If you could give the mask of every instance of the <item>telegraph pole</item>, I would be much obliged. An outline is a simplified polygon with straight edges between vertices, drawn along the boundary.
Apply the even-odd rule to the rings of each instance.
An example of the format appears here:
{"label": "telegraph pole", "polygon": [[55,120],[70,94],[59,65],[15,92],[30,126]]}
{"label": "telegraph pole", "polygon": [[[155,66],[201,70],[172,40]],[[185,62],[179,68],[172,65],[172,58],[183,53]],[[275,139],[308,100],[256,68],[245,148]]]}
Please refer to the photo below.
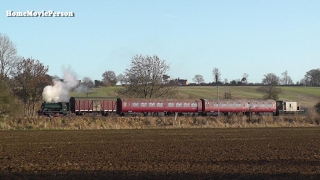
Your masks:
{"label": "telegraph pole", "polygon": [[220,108],[219,95],[219,85],[217,85],[217,87],[218,91],[217,89],[218,97],[218,118],[220,113]]}
{"label": "telegraph pole", "polygon": [[219,96],[219,91],[218,78],[218,74],[215,75],[215,76],[217,88],[217,94],[218,108],[218,116],[219,118],[220,109]]}

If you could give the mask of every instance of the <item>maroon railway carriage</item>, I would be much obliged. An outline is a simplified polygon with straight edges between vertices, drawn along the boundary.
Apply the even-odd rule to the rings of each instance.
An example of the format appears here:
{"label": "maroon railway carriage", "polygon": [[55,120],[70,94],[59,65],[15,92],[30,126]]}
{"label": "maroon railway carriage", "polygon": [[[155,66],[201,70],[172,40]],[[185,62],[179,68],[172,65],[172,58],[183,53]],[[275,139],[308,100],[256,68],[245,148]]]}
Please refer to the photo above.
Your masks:
{"label": "maroon railway carriage", "polygon": [[186,114],[193,115],[197,115],[202,113],[202,105],[201,101],[197,100],[175,100],[165,99],[167,100],[161,99],[124,99],[118,98],[117,101],[117,114],[122,115],[133,114],[154,115],[158,114],[159,115],[164,115],[177,114],[181,115]]}
{"label": "maroon railway carriage", "polygon": [[257,114],[268,113],[275,113],[276,111],[276,102],[273,100],[240,100],[242,99],[236,100],[217,100],[201,99],[202,103],[203,111],[203,115],[218,115],[218,112],[222,114],[228,114],[232,113],[241,114],[249,114],[253,113]]}
{"label": "maroon railway carriage", "polygon": [[116,113],[116,102],[117,102],[115,98],[111,98],[93,97],[71,97],[69,103],[71,113],[78,115],[89,114],[95,114],[108,115],[114,113]]}
{"label": "maroon railway carriage", "polygon": [[249,102],[248,100],[249,113],[264,114],[276,114],[276,101],[272,100],[250,100]]}

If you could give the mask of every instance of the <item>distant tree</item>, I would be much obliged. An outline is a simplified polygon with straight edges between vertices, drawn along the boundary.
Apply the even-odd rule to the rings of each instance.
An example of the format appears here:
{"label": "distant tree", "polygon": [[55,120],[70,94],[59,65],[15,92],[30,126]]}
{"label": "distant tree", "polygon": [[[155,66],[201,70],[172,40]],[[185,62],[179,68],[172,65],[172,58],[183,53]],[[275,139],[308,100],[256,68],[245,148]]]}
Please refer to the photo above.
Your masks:
{"label": "distant tree", "polygon": [[234,85],[238,85],[242,83],[241,82],[240,79],[235,79],[231,81],[230,80],[230,84]]}
{"label": "distant tree", "polygon": [[297,80],[296,85],[301,85],[299,81],[298,82]]}
{"label": "distant tree", "polygon": [[307,86],[305,85],[307,85],[305,76],[304,78],[300,79],[299,83],[298,81],[299,85]]}
{"label": "distant tree", "polygon": [[51,84],[50,76],[46,74],[48,71],[48,67],[44,65],[38,61],[30,58],[26,59],[22,58],[17,64],[15,68],[11,72],[13,79],[13,91],[17,97],[18,97],[23,101],[24,107],[24,113],[26,116],[30,116],[34,115],[35,110],[35,106],[42,98],[42,93],[45,86]]}
{"label": "distant tree", "polygon": [[291,78],[288,74],[288,71],[287,70],[282,73],[282,77],[280,81],[282,85],[289,85],[293,84],[293,82]]}
{"label": "distant tree", "polygon": [[241,80],[241,83],[246,84],[248,83],[248,79],[249,75],[246,73],[244,73]]}
{"label": "distant tree", "polygon": [[220,80],[221,74],[218,68],[214,68],[213,71],[213,76],[216,84],[218,84],[218,83]]}
{"label": "distant tree", "polygon": [[315,86],[320,85],[320,69],[313,69],[309,71],[305,74],[305,79],[304,77],[306,85]]}
{"label": "distant tree", "polygon": [[279,77],[272,73],[271,73],[264,75],[262,82],[263,86],[260,87],[256,90],[263,93],[264,93],[264,96],[262,96],[266,99],[271,99],[278,100],[278,94],[282,92],[282,90],[281,89],[277,87],[279,83]]}
{"label": "distant tree", "polygon": [[194,82],[198,84],[205,82],[204,81],[203,76],[198,74],[194,76],[193,81]]}
{"label": "distant tree", "polygon": [[167,72],[170,68],[170,65],[167,64],[165,60],[162,60],[156,55],[151,56],[135,55],[132,59],[130,68],[125,71],[125,75],[127,82],[123,89],[118,90],[118,93],[123,96],[129,97],[144,98],[171,97],[176,93],[177,86],[175,86],[177,81],[171,81],[167,78],[164,78]]}
{"label": "distant tree", "polygon": [[94,87],[94,84],[92,80],[88,77],[84,77],[81,83],[82,84],[86,86],[88,89],[89,87],[89,89]]}
{"label": "distant tree", "polygon": [[236,80],[232,80],[231,82],[230,80],[230,84],[235,85],[237,84]]}
{"label": "distant tree", "polygon": [[125,75],[121,74],[119,74],[116,78],[118,82],[120,82],[121,85],[125,83],[126,82],[126,78]]}
{"label": "distant tree", "polygon": [[99,80],[95,80],[94,83],[95,88],[96,87],[103,86],[103,82]]}
{"label": "distant tree", "polygon": [[117,81],[116,74],[115,75],[114,71],[107,71],[103,73],[103,76],[102,74],[103,79],[102,81],[108,86],[112,86],[116,85]]}
{"label": "distant tree", "polygon": [[8,36],[4,35],[3,36],[0,32],[0,79],[3,79],[9,75],[11,69],[15,67],[15,65],[18,60],[17,54],[17,50],[15,46]]}

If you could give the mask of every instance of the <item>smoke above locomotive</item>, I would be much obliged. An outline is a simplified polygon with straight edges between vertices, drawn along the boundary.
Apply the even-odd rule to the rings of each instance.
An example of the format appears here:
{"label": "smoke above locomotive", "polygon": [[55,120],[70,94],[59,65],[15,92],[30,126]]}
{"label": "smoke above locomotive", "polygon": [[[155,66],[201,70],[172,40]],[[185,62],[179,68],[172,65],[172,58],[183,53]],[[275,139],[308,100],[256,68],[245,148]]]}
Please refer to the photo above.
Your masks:
{"label": "smoke above locomotive", "polygon": [[76,77],[74,73],[71,72],[71,70],[65,69],[63,69],[63,75],[64,73],[63,80],[62,82],[59,78],[53,79],[53,86],[51,85],[46,86],[43,91],[42,96],[44,101],[48,103],[50,103],[55,102],[53,103],[60,102],[67,102],[69,99],[69,94],[72,89],[78,86],[79,82]]}

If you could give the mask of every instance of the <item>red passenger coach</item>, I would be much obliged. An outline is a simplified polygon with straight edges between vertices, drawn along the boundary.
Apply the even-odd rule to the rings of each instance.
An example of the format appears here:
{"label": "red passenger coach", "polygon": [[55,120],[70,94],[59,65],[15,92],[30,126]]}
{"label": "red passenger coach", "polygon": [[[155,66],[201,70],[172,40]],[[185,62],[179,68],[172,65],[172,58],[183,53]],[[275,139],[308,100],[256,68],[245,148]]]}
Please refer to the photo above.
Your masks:
{"label": "red passenger coach", "polygon": [[71,97],[69,102],[70,104],[70,109],[71,113],[78,115],[89,114],[87,113],[97,114],[108,115],[116,112],[116,99],[114,98],[110,98],[92,97]]}
{"label": "red passenger coach", "polygon": [[276,102],[273,100],[240,100],[242,99],[236,100],[215,100],[201,99],[203,108],[203,114],[206,115],[218,115],[218,113],[225,114],[235,113],[238,114],[249,114],[253,113],[257,114],[268,113],[275,113],[276,111]]}
{"label": "red passenger coach", "polygon": [[193,100],[177,100],[143,99],[122,99],[118,98],[117,101],[117,114],[121,115],[132,114],[154,115],[156,114],[160,115],[181,114],[179,115],[188,114],[197,115],[197,114],[202,112],[202,106],[201,101]]}
{"label": "red passenger coach", "polygon": [[246,102],[242,100],[217,100],[201,99],[203,108],[203,114],[206,115],[218,115],[218,112],[223,114],[232,113],[244,113],[248,111],[248,107],[246,106]]}
{"label": "red passenger coach", "polygon": [[276,113],[276,101],[272,100],[250,100],[252,101],[248,101],[249,112],[255,113],[258,114],[263,114],[267,113],[274,114]]}

